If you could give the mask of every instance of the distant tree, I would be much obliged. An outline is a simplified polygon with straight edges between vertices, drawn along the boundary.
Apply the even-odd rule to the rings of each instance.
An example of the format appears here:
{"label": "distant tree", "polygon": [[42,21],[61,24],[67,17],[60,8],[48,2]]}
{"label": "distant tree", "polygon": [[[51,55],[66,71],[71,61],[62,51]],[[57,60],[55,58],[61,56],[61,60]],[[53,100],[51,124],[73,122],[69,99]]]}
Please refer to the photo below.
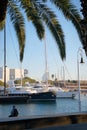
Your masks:
{"label": "distant tree", "polygon": [[29,77],[26,77],[23,79],[24,83],[27,82],[32,83],[36,83],[37,81],[36,80]]}
{"label": "distant tree", "polygon": [[4,82],[0,81],[0,86],[4,86]]}
{"label": "distant tree", "polygon": [[[26,77],[22,79],[22,83],[24,86],[26,82],[32,83],[36,83],[37,81],[34,79],[27,77]],[[14,83],[17,84],[21,84],[21,79],[17,79],[19,80],[15,80]]]}
{"label": "distant tree", "polygon": [[54,74],[51,75],[52,79],[54,79]]}

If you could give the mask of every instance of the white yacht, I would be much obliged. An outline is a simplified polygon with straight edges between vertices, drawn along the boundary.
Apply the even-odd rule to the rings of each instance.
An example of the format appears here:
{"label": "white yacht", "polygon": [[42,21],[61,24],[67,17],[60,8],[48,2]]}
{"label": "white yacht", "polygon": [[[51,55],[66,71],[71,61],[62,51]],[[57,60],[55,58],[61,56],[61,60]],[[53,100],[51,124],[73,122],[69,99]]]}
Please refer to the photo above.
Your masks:
{"label": "white yacht", "polygon": [[13,87],[8,87],[6,90],[8,94],[16,94],[18,93],[23,94],[21,93],[26,94],[33,93],[37,93],[37,91],[36,90],[32,90],[32,86],[11,86]]}
{"label": "white yacht", "polygon": [[0,97],[0,103],[3,103],[1,104],[6,103],[26,103],[39,101],[43,102],[41,101],[56,101],[56,94],[50,91],[44,91],[40,90],[42,91],[37,91],[37,90],[33,88],[33,86],[28,87],[24,86],[26,87],[20,86],[14,86],[6,88],[5,94],[1,94]]}
{"label": "white yacht", "polygon": [[78,91],[69,90],[65,90],[60,87],[51,86],[53,87],[49,87],[49,91],[54,91],[56,93],[56,97],[59,98],[75,98],[77,96],[78,92]]}

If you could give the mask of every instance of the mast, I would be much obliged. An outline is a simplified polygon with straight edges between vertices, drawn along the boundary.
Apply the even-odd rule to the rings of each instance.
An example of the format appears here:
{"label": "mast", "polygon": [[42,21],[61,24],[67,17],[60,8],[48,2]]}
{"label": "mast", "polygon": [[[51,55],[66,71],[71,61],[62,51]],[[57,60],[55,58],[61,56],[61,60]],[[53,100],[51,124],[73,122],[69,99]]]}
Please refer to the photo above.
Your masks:
{"label": "mast", "polygon": [[63,65],[63,83],[65,87],[65,70]]}
{"label": "mast", "polygon": [[63,85],[65,86],[65,70],[63,65],[61,68],[61,80]]}
{"label": "mast", "polygon": [[44,39],[45,47],[45,67],[46,79],[46,87],[48,87],[48,72],[47,59],[47,50],[46,39],[46,35],[44,35]]}
{"label": "mast", "polygon": [[5,96],[6,88],[6,25],[4,25],[4,94]]}
{"label": "mast", "polygon": [[20,72],[21,76],[20,74],[21,78],[21,87],[23,85],[22,82],[22,77],[23,79],[22,74],[22,62],[21,64],[20,67],[21,65],[20,70]]}

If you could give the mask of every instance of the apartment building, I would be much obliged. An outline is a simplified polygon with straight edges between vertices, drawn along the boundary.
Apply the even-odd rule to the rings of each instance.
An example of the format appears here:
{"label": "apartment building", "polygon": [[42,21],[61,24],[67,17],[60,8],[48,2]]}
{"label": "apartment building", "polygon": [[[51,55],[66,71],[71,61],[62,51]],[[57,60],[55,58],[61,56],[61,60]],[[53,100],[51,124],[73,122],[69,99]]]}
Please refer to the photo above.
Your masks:
{"label": "apartment building", "polygon": [[[10,68],[6,67],[6,82],[9,82],[7,81],[18,79],[22,77],[23,78],[28,74],[28,70],[26,69],[15,68],[15,69]],[[0,67],[0,80],[4,82],[4,67]]]}

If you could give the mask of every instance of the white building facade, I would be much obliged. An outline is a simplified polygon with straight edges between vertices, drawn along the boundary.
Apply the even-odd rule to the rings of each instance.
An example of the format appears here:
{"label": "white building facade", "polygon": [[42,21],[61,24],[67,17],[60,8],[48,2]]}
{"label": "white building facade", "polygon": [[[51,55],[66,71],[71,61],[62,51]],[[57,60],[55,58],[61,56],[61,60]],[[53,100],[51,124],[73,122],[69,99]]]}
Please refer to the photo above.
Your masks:
{"label": "white building facade", "polygon": [[[11,81],[9,80],[13,80],[20,79],[22,77],[23,79],[26,75],[27,73],[28,75],[28,70],[24,69],[19,69],[21,68],[17,69],[19,68],[13,69],[6,67],[6,82]],[[4,81],[4,67],[0,67],[0,79],[3,83]]]}

